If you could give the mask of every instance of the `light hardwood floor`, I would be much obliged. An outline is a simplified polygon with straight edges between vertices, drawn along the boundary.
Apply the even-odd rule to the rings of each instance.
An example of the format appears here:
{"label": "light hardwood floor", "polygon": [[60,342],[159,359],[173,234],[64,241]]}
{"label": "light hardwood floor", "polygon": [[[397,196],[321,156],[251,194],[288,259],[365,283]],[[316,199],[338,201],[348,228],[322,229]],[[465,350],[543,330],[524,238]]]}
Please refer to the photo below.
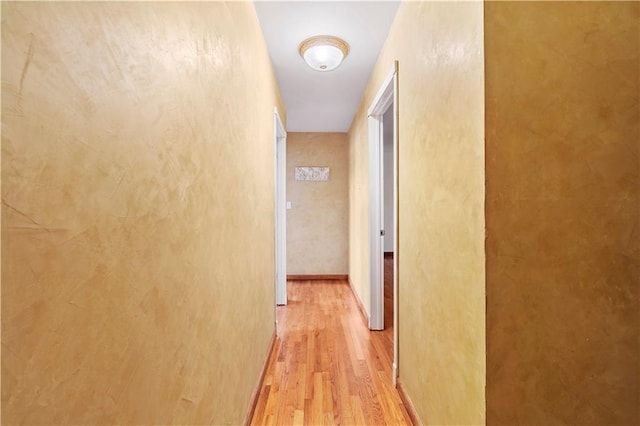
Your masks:
{"label": "light hardwood floor", "polygon": [[289,303],[286,307],[278,307],[279,335],[265,377],[251,424],[256,425],[279,424],[307,424],[404,425],[411,423],[397,392],[391,382],[391,358],[392,350],[389,346],[389,334],[392,340],[392,327],[382,332],[370,332],[364,324],[353,295],[347,281],[292,281],[288,283]]}

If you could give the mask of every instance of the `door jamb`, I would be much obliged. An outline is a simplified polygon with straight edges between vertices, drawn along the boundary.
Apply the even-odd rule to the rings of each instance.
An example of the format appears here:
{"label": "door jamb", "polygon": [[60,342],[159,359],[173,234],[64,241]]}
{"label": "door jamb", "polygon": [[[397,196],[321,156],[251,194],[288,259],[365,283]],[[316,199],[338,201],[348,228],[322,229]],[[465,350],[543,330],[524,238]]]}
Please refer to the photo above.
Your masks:
{"label": "door jamb", "polygon": [[[287,305],[286,257],[286,137],[287,135],[279,115],[277,107],[274,107],[274,182],[275,250],[275,295],[276,305]],[[276,335],[277,333],[277,315],[276,317]]]}
{"label": "door jamb", "polygon": [[394,324],[392,380],[395,386],[398,375],[398,242],[399,235],[398,204],[399,192],[398,169],[398,61],[394,61],[392,68],[381,86],[368,111],[369,137],[369,219],[370,289],[370,308],[369,329],[374,330],[384,330],[384,268],[382,238],[383,226],[382,198],[381,200],[383,170],[382,157],[383,153],[382,140],[382,115],[393,104],[393,117],[394,129],[393,134],[394,170],[394,198],[393,202],[394,218],[394,255],[393,259],[394,267],[393,279],[394,307]]}

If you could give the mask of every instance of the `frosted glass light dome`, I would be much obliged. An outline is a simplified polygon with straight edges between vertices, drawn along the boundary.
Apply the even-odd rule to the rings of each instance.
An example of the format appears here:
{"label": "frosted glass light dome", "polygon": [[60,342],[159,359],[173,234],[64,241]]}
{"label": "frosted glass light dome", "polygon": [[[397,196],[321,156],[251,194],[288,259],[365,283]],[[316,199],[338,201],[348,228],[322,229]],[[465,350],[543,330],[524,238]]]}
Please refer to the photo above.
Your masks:
{"label": "frosted glass light dome", "polygon": [[348,47],[347,43],[337,37],[329,36],[314,36],[303,41],[299,47],[299,52],[307,64],[313,69],[319,71],[330,71],[337,68],[348,54]]}

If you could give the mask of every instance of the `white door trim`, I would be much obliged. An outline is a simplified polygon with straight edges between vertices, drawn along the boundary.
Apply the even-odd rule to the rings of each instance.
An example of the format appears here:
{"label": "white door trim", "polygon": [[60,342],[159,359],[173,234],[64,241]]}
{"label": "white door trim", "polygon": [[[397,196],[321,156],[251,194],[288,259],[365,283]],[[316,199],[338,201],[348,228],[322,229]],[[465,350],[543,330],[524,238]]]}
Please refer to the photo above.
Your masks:
{"label": "white door trim", "polygon": [[[277,107],[274,107],[274,151],[275,213],[275,293],[276,305],[287,305],[286,257],[286,133],[278,112]],[[276,321],[276,332],[277,330],[277,319]]]}
{"label": "white door trim", "polygon": [[384,226],[384,218],[382,198],[383,184],[383,164],[382,160],[383,150],[383,114],[393,104],[393,118],[394,186],[395,190],[393,203],[394,219],[394,267],[393,282],[394,304],[394,355],[392,377],[395,386],[398,373],[398,242],[399,235],[398,220],[398,125],[398,61],[394,61],[392,68],[381,86],[368,111],[369,137],[369,205],[370,301],[370,314],[369,329],[374,330],[384,330],[384,263],[383,240],[382,233]]}
{"label": "white door trim", "polygon": [[383,265],[382,260],[383,252],[381,232],[383,221],[381,205],[381,192],[382,168],[380,143],[382,142],[382,119],[375,116],[369,115],[368,121],[369,127],[369,243],[370,289],[370,302],[369,329],[374,330],[384,330],[384,298],[383,289],[380,284],[383,283]]}

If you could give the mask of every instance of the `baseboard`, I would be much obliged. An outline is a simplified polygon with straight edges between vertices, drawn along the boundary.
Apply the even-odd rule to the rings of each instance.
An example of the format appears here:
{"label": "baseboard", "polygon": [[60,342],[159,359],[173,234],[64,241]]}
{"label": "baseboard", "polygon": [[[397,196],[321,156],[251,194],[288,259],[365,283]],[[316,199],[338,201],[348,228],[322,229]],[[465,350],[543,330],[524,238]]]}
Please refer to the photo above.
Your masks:
{"label": "baseboard", "polygon": [[418,415],[415,409],[411,400],[402,384],[400,378],[398,378],[396,387],[401,400],[413,425],[416,426],[422,426],[423,424]]}
{"label": "baseboard", "polygon": [[355,289],[351,280],[350,275],[348,278],[349,286],[352,292],[357,304],[361,317],[366,328],[369,328],[369,318],[363,305]]}
{"label": "baseboard", "polygon": [[242,425],[249,426],[255,412],[266,373],[272,357],[274,355],[276,342],[276,333],[274,329],[268,348],[268,351],[266,355],[264,364],[260,373],[258,383],[251,396],[249,406]]}
{"label": "baseboard", "polygon": [[346,280],[348,279],[348,275],[344,274],[316,274],[314,275],[287,275],[287,280],[296,281],[320,280],[327,280],[331,281]]}

